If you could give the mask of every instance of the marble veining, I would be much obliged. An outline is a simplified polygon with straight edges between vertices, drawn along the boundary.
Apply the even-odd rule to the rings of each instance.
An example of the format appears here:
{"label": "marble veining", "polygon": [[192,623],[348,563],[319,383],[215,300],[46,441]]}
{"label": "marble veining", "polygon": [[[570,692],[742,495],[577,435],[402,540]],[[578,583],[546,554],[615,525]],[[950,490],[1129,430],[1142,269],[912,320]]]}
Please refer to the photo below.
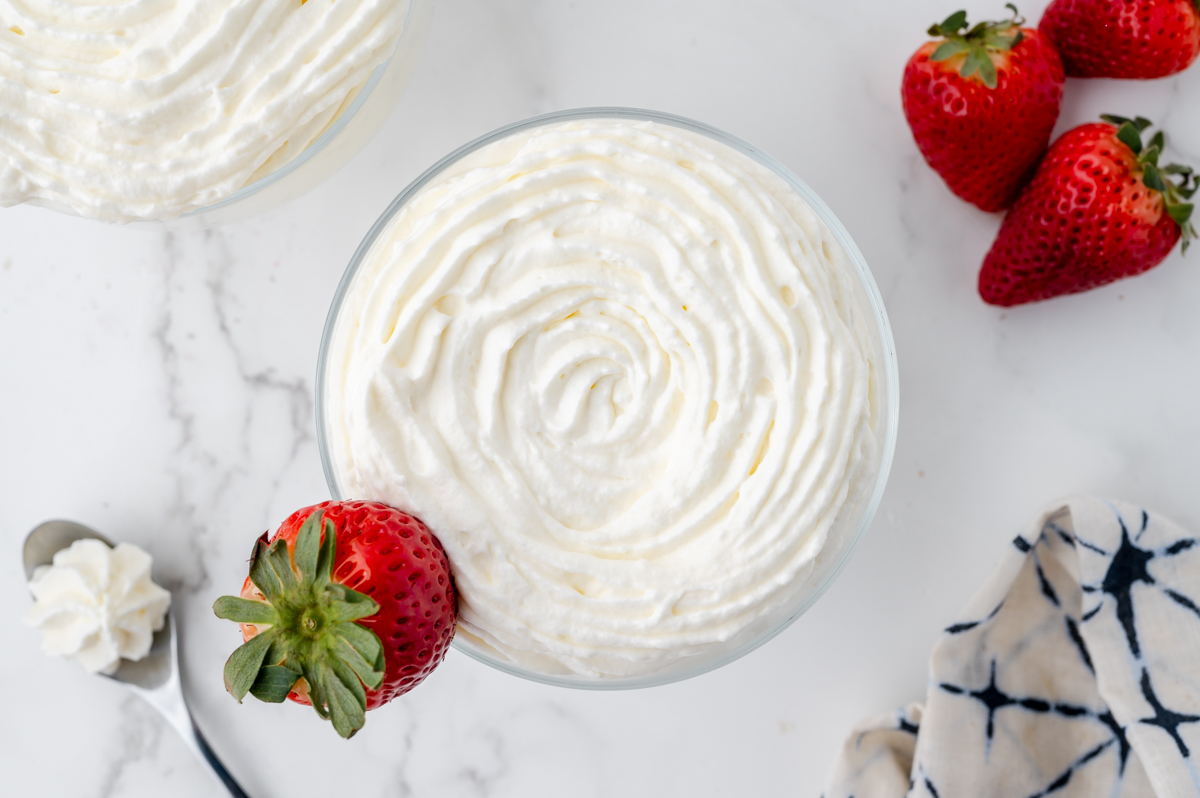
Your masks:
{"label": "marble veining", "polygon": [[120,724],[115,737],[112,741],[114,752],[100,783],[98,793],[101,798],[110,798],[118,793],[128,770],[135,764],[156,756],[163,733],[170,733],[169,727],[158,721],[153,710],[135,697],[131,696],[121,701],[119,709]]}
{"label": "marble veining", "polygon": [[[0,764],[12,795],[217,798],[222,791],[164,723],[120,686],[40,654],[37,635],[16,621],[29,603],[18,559],[25,532],[47,517],[75,518],[153,554],[156,578],[174,591],[186,691],[197,721],[254,798],[351,791],[362,796],[507,796],[818,795],[845,733],[864,716],[920,698],[929,649],[1033,511],[1056,496],[1079,491],[1116,495],[1200,529],[1200,419],[1193,399],[1200,394],[1200,277],[1194,248],[1141,277],[1042,305],[1000,311],[977,300],[973,281],[1001,219],[955,200],[915,152],[899,108],[899,70],[929,24],[954,9],[940,2],[804,4],[757,0],[736,5],[694,0],[582,2],[441,0],[412,85],[381,133],[354,161],[319,189],[269,214],[206,233],[106,226],[31,208],[0,209],[0,598],[14,611],[0,615],[5,650],[0,677],[16,685],[0,736]],[[695,117],[751,141],[802,175],[844,221],[873,269],[893,321],[902,380],[899,448],[882,509],[849,568],[814,609],[767,647],[716,673],[660,689],[601,695],[548,688],[503,676],[454,652],[422,688],[369,716],[364,732],[345,744],[301,707],[235,703],[222,689],[220,668],[239,637],[209,609],[216,596],[239,589],[252,540],[298,507],[328,498],[315,443],[312,396],[317,347],[331,295],[356,246],[382,209],[411,179],[459,144],[502,124],[551,109],[604,104],[644,106]],[[1200,66],[1155,83],[1070,80],[1059,131],[1107,112],[1144,115],[1167,127],[1174,158],[1200,166]],[[971,3],[972,17],[1002,14],[1001,4]],[[1036,20],[1046,2],[1037,0],[1021,11]]]}

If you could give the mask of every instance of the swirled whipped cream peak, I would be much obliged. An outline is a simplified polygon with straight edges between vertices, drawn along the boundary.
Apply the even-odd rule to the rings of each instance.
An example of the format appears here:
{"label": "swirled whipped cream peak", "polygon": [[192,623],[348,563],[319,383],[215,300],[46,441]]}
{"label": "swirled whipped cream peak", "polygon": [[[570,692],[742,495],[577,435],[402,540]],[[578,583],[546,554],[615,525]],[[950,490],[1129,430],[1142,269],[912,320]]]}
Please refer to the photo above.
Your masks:
{"label": "swirled whipped cream peak", "polygon": [[880,460],[879,344],[865,292],[838,240],[796,191],[774,171],[714,138],[661,122],[600,118],[555,123],[514,133],[476,151],[434,178],[399,210],[376,240],[347,287],[327,353],[325,392],[329,452],[342,493],[392,504],[424,518],[446,546],[460,596],[459,639],[537,672],[604,677],[655,674],[684,660],[725,650],[769,615],[795,607],[822,552],[847,540],[845,526],[874,486]]}
{"label": "swirled whipped cream peak", "polygon": [[346,108],[373,69],[390,57],[401,34],[411,0],[149,0],[103,3],[66,0],[34,3],[0,0],[0,207],[29,202],[105,221],[168,219],[217,202],[296,157]]}
{"label": "swirled whipped cream peak", "polygon": [[153,582],[150,575],[152,560],[149,554],[133,544],[121,543],[112,548],[97,539],[81,539],[54,554],[52,565],[38,567],[28,585],[36,602],[24,617],[25,623],[43,630],[43,648],[46,653],[76,659],[88,672],[110,674],[116,671],[121,659],[140,660],[150,651],[154,631],[162,630],[170,602],[170,593]]}

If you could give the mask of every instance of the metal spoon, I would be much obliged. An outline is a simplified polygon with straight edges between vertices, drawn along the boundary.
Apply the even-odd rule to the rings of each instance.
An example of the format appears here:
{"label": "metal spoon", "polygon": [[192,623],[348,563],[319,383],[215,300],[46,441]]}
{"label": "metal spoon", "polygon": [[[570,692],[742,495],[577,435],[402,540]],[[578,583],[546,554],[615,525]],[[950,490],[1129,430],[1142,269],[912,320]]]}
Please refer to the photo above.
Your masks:
{"label": "metal spoon", "polygon": [[[148,656],[138,661],[121,660],[118,670],[109,677],[128,686],[131,690],[159,712],[180,735],[189,748],[206,762],[234,798],[249,798],[219,760],[192,719],[184,698],[179,674],[176,637],[173,633],[173,618],[168,610],[164,627],[154,635]],[[112,547],[112,543],[103,536],[86,526],[66,520],[53,520],[41,524],[30,532],[25,541],[23,555],[26,576],[29,580],[38,566],[51,564],[54,554],[80,539],[94,538]]]}

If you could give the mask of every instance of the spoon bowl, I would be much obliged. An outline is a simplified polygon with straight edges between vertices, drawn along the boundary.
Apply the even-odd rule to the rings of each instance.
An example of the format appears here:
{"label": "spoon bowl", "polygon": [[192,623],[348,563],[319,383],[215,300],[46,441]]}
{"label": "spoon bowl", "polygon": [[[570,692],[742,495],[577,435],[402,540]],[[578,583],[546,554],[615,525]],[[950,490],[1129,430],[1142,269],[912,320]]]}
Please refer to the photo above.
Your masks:
{"label": "spoon bowl", "polygon": [[[146,690],[155,690],[166,685],[175,669],[175,650],[172,619],[169,610],[163,628],[154,634],[149,653],[143,659],[136,661],[122,659],[116,672],[103,676]],[[78,540],[90,538],[98,540],[113,548],[114,544],[101,534],[81,524],[66,520],[50,520],[38,526],[26,538],[23,555],[26,578],[30,581],[38,567],[51,565],[55,553],[68,547]]]}
{"label": "spoon bowl", "polygon": [[[179,672],[177,646],[172,615],[168,609],[162,629],[155,633],[147,656],[137,661],[122,659],[117,670],[107,677],[126,685],[161,714],[180,735],[189,748],[210,766],[217,777],[234,798],[249,798],[216,756],[191,717],[183,694]],[[81,539],[97,539],[113,549],[113,543],[104,536],[84,525],[69,520],[50,520],[36,527],[27,535],[23,550],[23,562],[27,579],[31,580],[38,567],[52,565],[54,554]]]}

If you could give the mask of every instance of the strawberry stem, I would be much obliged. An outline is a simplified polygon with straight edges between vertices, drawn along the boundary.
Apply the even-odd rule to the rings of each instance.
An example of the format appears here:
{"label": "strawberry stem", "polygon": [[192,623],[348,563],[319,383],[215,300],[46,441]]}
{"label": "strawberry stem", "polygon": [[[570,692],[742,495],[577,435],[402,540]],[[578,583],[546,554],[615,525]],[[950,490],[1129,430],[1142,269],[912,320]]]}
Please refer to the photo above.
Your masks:
{"label": "strawberry stem", "polygon": [[323,513],[317,511],[308,517],[297,535],[293,552],[281,536],[268,545],[265,533],[256,543],[250,564],[250,579],[265,597],[265,602],[224,595],[214,603],[214,612],[220,618],[259,627],[260,632],[234,651],[226,664],[224,676],[227,690],[240,702],[248,692],[264,702],[279,703],[303,684],[318,716],[330,720],[341,737],[350,738],[365,723],[366,689],[378,689],[384,678],[383,644],[372,631],[354,622],[379,612],[379,605],[368,596],[332,581],[331,574],[336,552],[336,532],[332,523],[323,519]]}
{"label": "strawberry stem", "polygon": [[[1192,221],[1195,205],[1189,201],[1200,186],[1200,176],[1189,166],[1171,163],[1160,167],[1158,161],[1165,145],[1164,131],[1158,130],[1147,145],[1143,145],[1142,133],[1154,124],[1144,117],[1129,118],[1105,113],[1101,118],[1105,121],[1117,126],[1117,138],[1130,149],[1136,157],[1142,170],[1141,179],[1146,187],[1163,195],[1166,213],[1181,227],[1182,251],[1186,253],[1192,239],[1200,237]],[[1179,181],[1172,179],[1178,175]]]}
{"label": "strawberry stem", "polygon": [[952,14],[940,23],[936,23],[928,29],[928,35],[945,38],[930,56],[930,60],[937,62],[944,61],[963,53],[967,53],[959,74],[966,79],[977,73],[989,90],[997,87],[998,75],[989,53],[1010,51],[1024,40],[1024,34],[1020,27],[1026,21],[1020,16],[1016,5],[1009,3],[1005,5],[1014,13],[1010,20],[998,22],[981,22],[968,30],[967,11],[960,10]]}

